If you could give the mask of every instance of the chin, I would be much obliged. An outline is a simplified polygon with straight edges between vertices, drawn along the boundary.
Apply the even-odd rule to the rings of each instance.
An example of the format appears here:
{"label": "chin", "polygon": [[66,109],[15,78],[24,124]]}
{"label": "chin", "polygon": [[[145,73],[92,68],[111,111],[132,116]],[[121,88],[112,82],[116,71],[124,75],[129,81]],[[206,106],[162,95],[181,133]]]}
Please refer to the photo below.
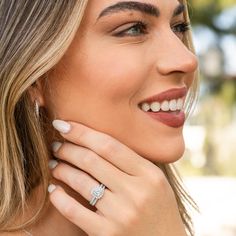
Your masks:
{"label": "chin", "polygon": [[185,144],[183,139],[181,139],[176,142],[166,143],[163,145],[157,144],[151,145],[151,144],[143,146],[144,147],[139,146],[137,152],[138,154],[154,163],[164,164],[168,164],[173,163],[179,160],[183,155],[185,151]]}

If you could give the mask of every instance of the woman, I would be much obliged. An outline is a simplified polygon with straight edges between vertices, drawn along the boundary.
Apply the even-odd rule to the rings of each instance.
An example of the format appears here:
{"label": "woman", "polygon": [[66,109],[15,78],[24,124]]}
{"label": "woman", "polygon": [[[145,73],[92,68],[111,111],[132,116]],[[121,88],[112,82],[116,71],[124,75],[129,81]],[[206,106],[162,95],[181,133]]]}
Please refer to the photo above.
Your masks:
{"label": "woman", "polygon": [[[0,216],[1,235],[120,235],[158,235],[179,236],[186,235],[185,228],[192,236],[191,219],[185,208],[193,203],[183,189],[173,168],[169,163],[173,163],[182,156],[184,149],[182,130],[185,118],[195,99],[197,82],[194,78],[197,67],[196,58],[192,51],[187,11],[185,2],[174,0],[139,0],[135,1],[99,0],[60,0],[56,1],[38,0],[2,0],[0,6],[0,29],[1,45],[0,49],[1,107],[1,146],[0,179],[1,183]],[[184,100],[186,105],[183,110]],[[48,198],[47,188],[50,193]]]}

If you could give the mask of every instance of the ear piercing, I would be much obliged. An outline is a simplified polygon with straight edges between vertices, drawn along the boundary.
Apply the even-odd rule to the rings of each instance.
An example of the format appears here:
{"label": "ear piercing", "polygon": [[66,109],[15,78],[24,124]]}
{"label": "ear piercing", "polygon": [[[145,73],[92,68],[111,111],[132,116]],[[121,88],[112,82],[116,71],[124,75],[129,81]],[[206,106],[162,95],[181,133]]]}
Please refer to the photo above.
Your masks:
{"label": "ear piercing", "polygon": [[35,113],[37,117],[38,119],[39,117],[39,104],[36,98],[34,103],[35,109]]}

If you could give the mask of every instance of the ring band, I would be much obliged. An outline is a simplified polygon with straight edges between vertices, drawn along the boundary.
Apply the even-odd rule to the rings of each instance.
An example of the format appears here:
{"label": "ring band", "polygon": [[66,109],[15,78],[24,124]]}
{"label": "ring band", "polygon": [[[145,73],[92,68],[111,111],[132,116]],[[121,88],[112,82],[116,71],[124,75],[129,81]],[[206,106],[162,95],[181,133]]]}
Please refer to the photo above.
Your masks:
{"label": "ring band", "polygon": [[94,187],[91,191],[92,198],[89,203],[90,203],[90,205],[94,206],[98,200],[98,199],[102,198],[103,195],[106,187],[104,184],[100,184],[99,186]]}

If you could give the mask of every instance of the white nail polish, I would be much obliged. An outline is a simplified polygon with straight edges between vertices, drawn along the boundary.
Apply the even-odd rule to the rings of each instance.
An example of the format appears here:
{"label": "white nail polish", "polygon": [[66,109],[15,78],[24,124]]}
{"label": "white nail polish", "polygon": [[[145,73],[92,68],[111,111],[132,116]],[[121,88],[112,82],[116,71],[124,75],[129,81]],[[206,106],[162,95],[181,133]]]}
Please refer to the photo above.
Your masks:
{"label": "white nail polish", "polygon": [[51,183],[48,187],[48,192],[51,193],[56,189],[56,186],[52,184]]}
{"label": "white nail polish", "polygon": [[50,170],[51,168],[51,170],[54,169],[59,163],[55,160],[50,160],[48,164]]}
{"label": "white nail polish", "polygon": [[71,129],[71,125],[69,123],[62,120],[54,120],[52,123],[54,128],[60,132],[65,134],[69,132]]}
{"label": "white nail polish", "polygon": [[62,145],[62,143],[60,142],[54,141],[56,142],[53,142],[51,146],[53,151],[53,152],[57,152],[60,148]]}

